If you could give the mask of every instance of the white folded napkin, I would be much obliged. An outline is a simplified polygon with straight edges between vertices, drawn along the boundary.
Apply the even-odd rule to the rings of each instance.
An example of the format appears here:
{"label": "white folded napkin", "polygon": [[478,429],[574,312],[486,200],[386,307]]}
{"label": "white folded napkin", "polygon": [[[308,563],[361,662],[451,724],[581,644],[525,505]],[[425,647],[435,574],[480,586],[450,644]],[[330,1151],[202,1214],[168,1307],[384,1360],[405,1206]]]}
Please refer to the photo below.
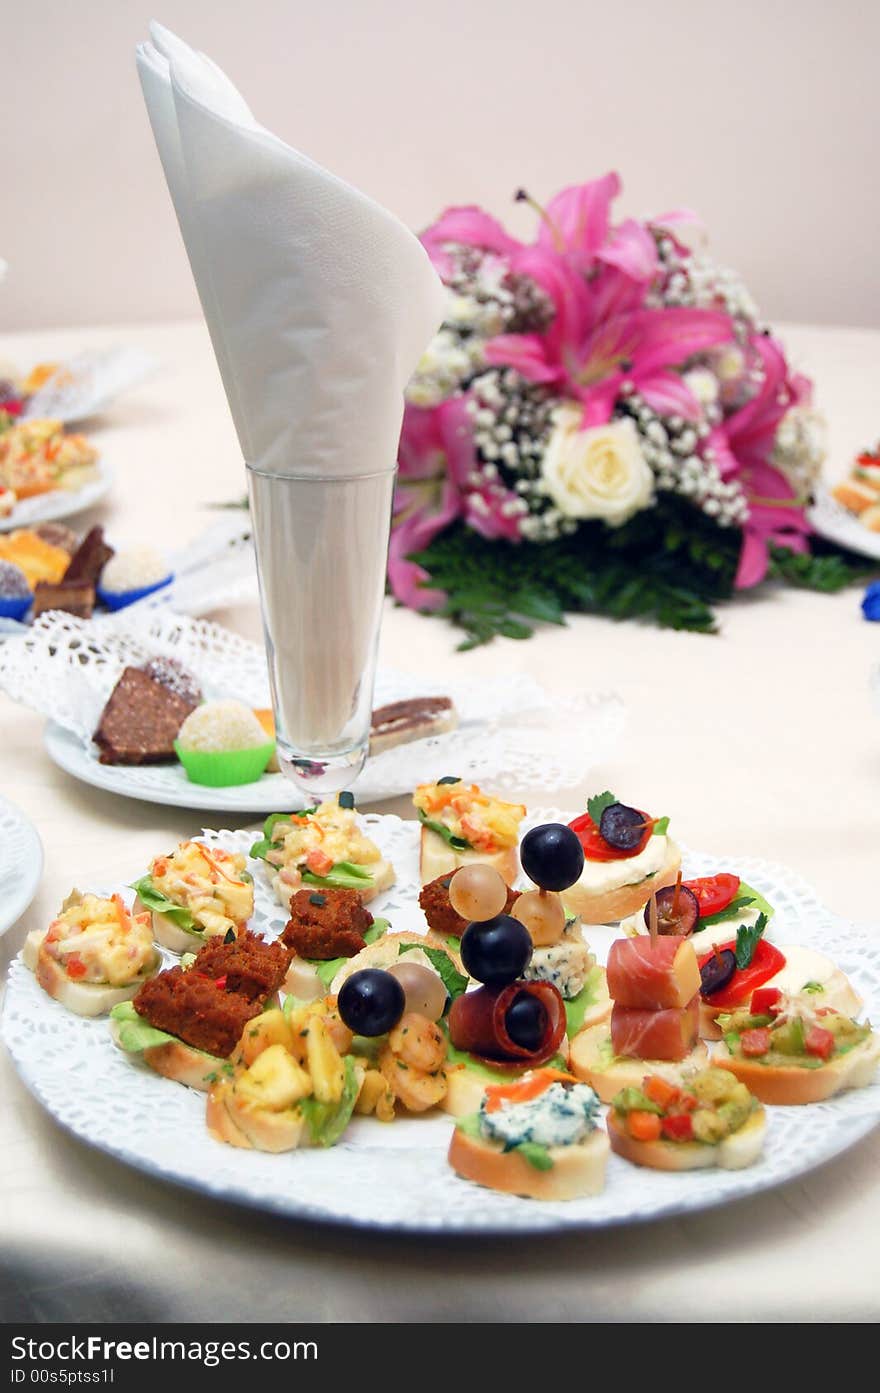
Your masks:
{"label": "white folded napkin", "polygon": [[137,63],[151,122],[246,462],[261,472],[317,478],[361,476],[391,469],[395,463],[406,382],[443,316],[444,290],[417,238],[392,214],[258,125],[239,93],[215,64],[154,23],[150,42],[138,46]]}

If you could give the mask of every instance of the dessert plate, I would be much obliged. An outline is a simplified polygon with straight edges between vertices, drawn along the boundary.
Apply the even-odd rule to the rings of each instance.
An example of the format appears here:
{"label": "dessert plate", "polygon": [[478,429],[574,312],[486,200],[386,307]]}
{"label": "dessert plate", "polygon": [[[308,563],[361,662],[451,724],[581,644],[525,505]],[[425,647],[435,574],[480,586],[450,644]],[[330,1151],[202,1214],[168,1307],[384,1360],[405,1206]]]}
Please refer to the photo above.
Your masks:
{"label": "dessert plate", "polygon": [[9,515],[0,519],[0,532],[6,532],[40,523],[59,520],[83,511],[97,504],[110,491],[114,478],[114,473],[110,465],[101,459],[96,463],[96,476],[77,490],[55,489],[43,494],[17,502]]}
{"label": "dessert plate", "polygon": [[[402,674],[385,671],[377,675],[375,705],[415,696],[442,693],[453,697],[461,720],[456,730],[392,748],[368,760],[362,774],[350,785],[361,805],[411,793],[416,784],[452,773],[487,786],[500,795],[541,785],[550,776],[563,788],[579,784],[593,766],[607,759],[616,747],[626,718],[622,701],[612,693],[584,693],[562,701],[551,697],[532,679],[517,676],[477,683],[439,682],[431,686]],[[301,792],[280,773],[267,773],[254,783],[224,788],[211,788],[190,782],[181,764],[130,766],[101,764],[94,744],[51,720],[45,727],[44,744],[51,759],[69,774],[90,785],[142,801],[234,814],[259,814],[300,809],[307,804]],[[567,734],[575,726],[578,730],[577,751],[567,747]]]}
{"label": "dessert plate", "polygon": [[[523,1234],[608,1227],[691,1213],[736,1200],[794,1179],[853,1146],[880,1121],[880,1084],[810,1107],[770,1108],[763,1157],[748,1170],[666,1173],[634,1167],[615,1155],[610,1156],[605,1190],[596,1198],[543,1204],[483,1189],[456,1177],[445,1161],[453,1121],[444,1114],[383,1122],[357,1117],[339,1144],[327,1150],[305,1150],[278,1155],[238,1150],[213,1140],[205,1128],[205,1097],[140,1068],[112,1044],[106,1020],[88,1020],[72,1015],[42,992],[18,959],[11,965],[2,1025],[3,1038],[27,1087],[60,1124],[85,1142],[148,1174],[217,1198],[290,1217],[393,1232],[448,1234]],[[880,1014],[880,936],[876,928],[852,925],[824,908],[808,885],[784,868],[750,858],[730,863],[721,858],[685,853],[687,875],[709,874],[734,866],[775,905],[779,940],[814,945],[833,955],[864,997],[867,1017]],[[397,883],[370,906],[399,929],[425,927],[418,905],[418,824],[375,814],[364,817],[366,829],[397,869]],[[255,861],[255,930],[274,938],[286,917],[271,892],[263,863]],[[205,836],[231,850],[247,850],[253,834],[222,832]],[[603,962],[614,933],[608,929],[587,931],[592,948]],[[571,817],[555,809],[531,813],[528,824]],[[132,880],[144,869],[132,865]]]}
{"label": "dessert plate", "polygon": [[41,841],[34,827],[17,806],[0,796],[0,936],[13,926],[31,903],[37,891],[42,874],[44,857]]}
{"label": "dessert plate", "polygon": [[820,487],[817,491],[814,503],[807,511],[807,517],[817,533],[852,551],[880,561],[880,533],[872,531],[859,521],[858,517],[842,506],[825,487]]}

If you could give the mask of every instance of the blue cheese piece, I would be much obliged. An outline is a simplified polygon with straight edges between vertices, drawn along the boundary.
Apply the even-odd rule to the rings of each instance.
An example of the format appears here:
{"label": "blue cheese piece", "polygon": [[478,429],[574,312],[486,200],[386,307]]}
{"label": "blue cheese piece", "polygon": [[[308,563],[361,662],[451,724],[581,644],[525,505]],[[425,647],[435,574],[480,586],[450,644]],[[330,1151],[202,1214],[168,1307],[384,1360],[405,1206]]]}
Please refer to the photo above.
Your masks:
{"label": "blue cheese piece", "polygon": [[523,973],[524,979],[532,981],[546,981],[557,987],[565,1000],[571,1000],[581,991],[591,970],[595,964],[595,959],[581,935],[579,919],[567,923],[562,939],[552,946],[534,948],[530,962]]}
{"label": "blue cheese piece", "polygon": [[494,1112],[487,1112],[487,1100],[484,1095],[479,1114],[479,1127],[484,1138],[502,1143],[506,1150],[527,1142],[549,1147],[572,1145],[583,1140],[598,1127],[599,1099],[592,1088],[584,1084],[566,1086],[558,1082],[553,1084],[536,1098],[517,1104],[505,1099]]}

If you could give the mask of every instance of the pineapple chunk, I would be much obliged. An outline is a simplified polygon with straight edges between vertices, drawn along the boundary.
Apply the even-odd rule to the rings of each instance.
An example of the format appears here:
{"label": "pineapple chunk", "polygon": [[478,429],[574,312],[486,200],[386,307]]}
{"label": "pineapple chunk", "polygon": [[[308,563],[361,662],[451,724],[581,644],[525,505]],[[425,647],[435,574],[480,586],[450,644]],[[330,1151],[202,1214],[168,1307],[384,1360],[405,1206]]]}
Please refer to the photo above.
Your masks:
{"label": "pineapple chunk", "polygon": [[362,1085],[355,1106],[355,1112],[362,1115],[375,1114],[378,1120],[389,1121],[394,1118],[394,1095],[383,1075],[380,1071],[368,1068],[364,1075]]}
{"label": "pineapple chunk", "polygon": [[312,1083],[308,1075],[296,1062],[281,1044],[273,1044],[263,1051],[254,1062],[235,1082],[235,1090],[253,1101],[259,1106],[272,1111],[282,1111],[294,1105],[312,1092]]}
{"label": "pineapple chunk", "polygon": [[248,1066],[252,1065],[261,1054],[272,1046],[279,1045],[288,1051],[292,1051],[293,1040],[290,1028],[281,1010],[277,1008],[273,1008],[256,1017],[246,1025],[236,1050],[236,1058]]}
{"label": "pineapple chunk", "polygon": [[341,1100],[344,1086],[345,1074],[343,1061],[331,1038],[327,1028],[320,1016],[315,1015],[310,1019],[306,1028],[307,1063],[315,1096],[320,1102],[336,1103]]}

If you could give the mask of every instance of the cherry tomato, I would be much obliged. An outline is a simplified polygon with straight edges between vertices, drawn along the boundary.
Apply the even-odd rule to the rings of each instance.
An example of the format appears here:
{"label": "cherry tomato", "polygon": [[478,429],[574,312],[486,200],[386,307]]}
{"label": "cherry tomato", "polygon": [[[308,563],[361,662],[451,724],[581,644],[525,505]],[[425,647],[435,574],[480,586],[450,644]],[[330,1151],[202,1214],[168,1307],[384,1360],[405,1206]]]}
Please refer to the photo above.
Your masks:
{"label": "cherry tomato", "polygon": [[[704,999],[714,1008],[725,1010],[733,1009],[750,999],[753,991],[778,974],[786,964],[785,956],[779,949],[761,939],[756,946],[751,963],[747,968],[735,970],[728,983],[719,990],[704,994]],[[719,952],[735,952],[736,946],[735,939],[719,947]],[[711,952],[704,955],[699,961],[700,968],[715,958],[715,948]]]}
{"label": "cherry tomato", "polygon": [[662,1120],[661,1127],[663,1135],[673,1140],[680,1141],[688,1141],[693,1139],[693,1124],[690,1113],[669,1115]]}
{"label": "cherry tomato", "polygon": [[769,1027],[759,1027],[744,1032],[740,1037],[740,1043],[743,1055],[749,1058],[756,1058],[768,1054],[771,1043],[771,1033]]}
{"label": "cherry tomato", "polygon": [[694,894],[699,902],[700,916],[707,917],[720,912],[729,906],[736,897],[741,883],[739,877],[728,873],[720,873],[713,876],[702,877],[691,880],[682,881],[682,884]]}
{"label": "cherry tomato", "polygon": [[832,1032],[822,1027],[812,1026],[807,1032],[805,1038],[805,1051],[824,1060],[829,1059],[834,1050],[835,1038]]}
{"label": "cherry tomato", "polygon": [[610,845],[604,838],[589,814],[585,813],[573,821],[569,826],[579,839],[584,852],[585,859],[592,861],[612,861],[631,858],[639,854],[645,847],[652,834],[653,822],[649,820],[642,836],[634,847],[628,850],[621,850]]}

